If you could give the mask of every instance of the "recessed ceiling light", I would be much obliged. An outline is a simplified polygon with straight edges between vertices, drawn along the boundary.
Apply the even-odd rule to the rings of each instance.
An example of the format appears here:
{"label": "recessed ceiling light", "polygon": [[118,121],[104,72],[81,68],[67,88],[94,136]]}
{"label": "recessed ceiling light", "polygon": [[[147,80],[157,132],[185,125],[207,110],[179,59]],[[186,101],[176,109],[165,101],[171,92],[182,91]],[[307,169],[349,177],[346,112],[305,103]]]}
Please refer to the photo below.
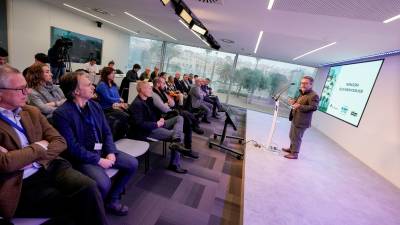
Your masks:
{"label": "recessed ceiling light", "polygon": [[334,43],[331,43],[327,45],[321,47],[308,52],[304,54],[297,57],[293,58],[293,62],[294,61],[305,56],[315,52],[323,49],[333,45],[337,43],[336,42],[332,42]]}
{"label": "recessed ceiling light", "polygon": [[125,27],[119,25],[107,20],[90,13],[87,12],[72,6],[65,3],[63,3],[63,5],[70,8],[82,13],[93,17],[97,19],[110,24],[115,26],[119,28],[130,32],[134,34],[137,34],[137,32],[131,30]]}
{"label": "recessed ceiling light", "polygon": [[263,35],[263,31],[260,31],[256,45],[254,50],[254,54],[257,52],[261,39]]}
{"label": "recessed ceiling light", "polygon": [[139,21],[152,28],[169,37],[174,40],[178,40],[177,39],[168,34],[164,32],[158,28],[148,23],[143,20],[142,20],[131,14],[127,12],[123,12],[127,15]]}
{"label": "recessed ceiling light", "polygon": [[269,0],[268,6],[267,9],[270,10],[271,10],[274,3],[274,0]]}
{"label": "recessed ceiling light", "polygon": [[233,40],[222,38],[224,39],[220,39],[221,41],[229,44],[233,44],[235,42]]}
{"label": "recessed ceiling light", "polygon": [[398,19],[400,19],[400,13],[399,15],[392,17],[382,22],[384,23],[388,23]]}
{"label": "recessed ceiling light", "polygon": [[191,28],[191,30],[192,30],[202,35],[204,35],[207,31],[207,30],[198,25],[194,23]]}

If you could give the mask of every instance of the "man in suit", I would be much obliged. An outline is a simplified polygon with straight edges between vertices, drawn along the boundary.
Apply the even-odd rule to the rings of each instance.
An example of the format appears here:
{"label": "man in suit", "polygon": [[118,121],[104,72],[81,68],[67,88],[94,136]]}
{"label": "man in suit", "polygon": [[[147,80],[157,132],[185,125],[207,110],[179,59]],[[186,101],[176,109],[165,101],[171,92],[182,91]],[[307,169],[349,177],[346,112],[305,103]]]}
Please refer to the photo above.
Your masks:
{"label": "man in suit", "polygon": [[25,105],[29,92],[26,81],[19,71],[9,66],[0,66],[0,178],[0,217],[7,221],[15,216],[22,217],[52,217],[52,224],[66,224],[73,221],[77,224],[107,224],[102,199],[94,181],[71,168],[70,163],[57,156],[67,148],[64,139],[50,124],[37,108]]}
{"label": "man in suit", "polygon": [[290,147],[281,149],[286,152],[289,153],[283,157],[290,159],[297,159],[299,153],[303,135],[306,129],[310,127],[311,125],[312,116],[313,112],[317,110],[319,101],[319,96],[312,89],[313,82],[313,78],[309,76],[305,76],[301,79],[300,90],[300,95],[295,99],[290,99],[289,104],[291,105],[292,109],[290,113],[289,120],[292,120],[291,125],[289,137],[290,137]]}
{"label": "man in suit", "polygon": [[[92,100],[93,96],[94,88],[87,76],[88,74],[84,72],[75,72],[64,75],[60,81],[60,86],[68,100],[54,111],[53,118],[55,126],[66,140],[68,146],[66,154],[75,168],[95,181],[106,204],[106,210],[109,212],[119,216],[127,215],[129,206],[123,205],[120,199],[126,185],[137,169],[138,163],[136,158],[116,149],[110,128],[100,105]],[[105,170],[109,168],[117,168],[118,172],[112,183]]]}
{"label": "man in suit", "polygon": [[128,109],[131,117],[130,125],[130,130],[128,133],[128,137],[133,139],[146,140],[147,137],[165,141],[175,142],[170,145],[171,153],[170,161],[168,169],[178,173],[187,173],[187,169],[182,169],[180,165],[180,156],[179,152],[187,152],[188,150],[181,145],[184,137],[183,128],[183,118],[180,116],[176,116],[172,118],[164,120],[164,118],[160,118],[157,114],[158,109],[154,105],[152,97],[153,93],[152,88],[149,83],[145,81],[142,81],[137,83],[137,90],[138,94]]}
{"label": "man in suit", "polygon": [[183,91],[182,83],[181,82],[180,78],[181,74],[178,72],[176,72],[175,75],[174,82],[176,89],[185,94]]}
{"label": "man in suit", "polygon": [[199,108],[203,110],[204,110],[205,114],[202,121],[206,123],[210,123],[208,120],[208,119],[211,115],[211,110],[213,106],[213,105],[209,103],[204,101],[204,96],[205,98],[206,93],[201,90],[202,80],[203,79],[197,78],[194,85],[190,90],[189,93],[191,100],[192,108]]}
{"label": "man in suit", "polygon": [[191,86],[191,84],[189,82],[189,76],[188,74],[184,74],[183,79],[180,83],[182,84],[180,85],[182,89],[181,92],[184,93],[188,94],[190,90]]}

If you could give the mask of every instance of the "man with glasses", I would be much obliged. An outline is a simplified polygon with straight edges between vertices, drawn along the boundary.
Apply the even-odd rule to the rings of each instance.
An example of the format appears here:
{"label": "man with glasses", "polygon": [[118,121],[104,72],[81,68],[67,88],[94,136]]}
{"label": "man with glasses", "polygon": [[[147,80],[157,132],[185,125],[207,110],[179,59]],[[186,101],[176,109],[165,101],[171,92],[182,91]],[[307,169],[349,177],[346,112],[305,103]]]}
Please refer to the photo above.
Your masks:
{"label": "man with glasses", "polygon": [[107,224],[102,199],[95,182],[89,178],[74,170],[66,160],[58,157],[67,147],[64,139],[49,123],[37,108],[26,105],[27,96],[30,91],[24,78],[19,71],[9,66],[0,66],[0,201],[0,224],[6,223],[15,216],[22,217],[52,217],[52,224],[69,224],[73,222],[77,224]]}
{"label": "man with glasses", "polygon": [[319,101],[319,97],[316,92],[312,91],[313,79],[311,76],[305,76],[301,79],[300,90],[300,95],[295,99],[290,99],[289,102],[292,108],[288,119],[292,121],[289,135],[290,139],[290,148],[283,148],[282,150],[289,153],[283,157],[290,159],[297,159],[298,157],[303,135],[306,129],[310,127],[311,125],[312,116],[313,112],[317,110]]}

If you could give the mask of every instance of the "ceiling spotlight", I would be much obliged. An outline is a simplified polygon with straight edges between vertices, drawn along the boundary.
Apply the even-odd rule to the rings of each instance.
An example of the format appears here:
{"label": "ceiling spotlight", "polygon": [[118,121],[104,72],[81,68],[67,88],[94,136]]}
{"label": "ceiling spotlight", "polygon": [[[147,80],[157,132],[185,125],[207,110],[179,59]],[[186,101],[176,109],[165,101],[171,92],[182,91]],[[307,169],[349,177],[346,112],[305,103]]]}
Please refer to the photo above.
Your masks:
{"label": "ceiling spotlight", "polygon": [[165,6],[171,1],[169,0],[161,0],[162,4]]}
{"label": "ceiling spotlight", "polygon": [[183,8],[179,14],[180,17],[188,24],[190,24],[192,21],[192,17],[188,11]]}
{"label": "ceiling spotlight", "polygon": [[190,27],[191,29],[192,30],[202,35],[204,35],[207,31],[207,30],[199,25],[195,24],[197,23],[192,23]]}

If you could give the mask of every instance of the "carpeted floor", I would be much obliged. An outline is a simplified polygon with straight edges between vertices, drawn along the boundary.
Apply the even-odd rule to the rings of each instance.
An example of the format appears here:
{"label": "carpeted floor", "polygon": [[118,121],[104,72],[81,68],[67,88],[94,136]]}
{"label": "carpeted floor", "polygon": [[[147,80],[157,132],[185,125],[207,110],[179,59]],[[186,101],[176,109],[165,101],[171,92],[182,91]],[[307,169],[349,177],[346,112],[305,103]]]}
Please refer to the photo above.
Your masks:
{"label": "carpeted floor", "polygon": [[[205,134],[201,135],[193,134],[193,150],[198,151],[201,157],[197,160],[182,158],[182,166],[189,170],[188,174],[180,175],[165,169],[169,161],[161,157],[162,147],[161,143],[151,144],[151,168],[148,173],[144,174],[143,162],[141,159],[139,170],[128,186],[122,201],[129,206],[130,210],[128,216],[120,217],[109,215],[110,224],[117,225],[213,225],[228,224],[232,225],[241,224],[240,218],[242,199],[242,173],[243,161],[237,159],[232,155],[216,148],[208,149],[208,139],[215,131],[220,132],[223,128],[225,117],[224,113],[220,113],[221,119],[213,119],[211,124],[201,123],[201,127],[205,130]],[[228,135],[244,137],[246,114],[245,109],[237,108],[232,108],[238,129],[234,131],[229,127]],[[231,147],[243,152],[243,146],[232,140],[227,144]]]}

